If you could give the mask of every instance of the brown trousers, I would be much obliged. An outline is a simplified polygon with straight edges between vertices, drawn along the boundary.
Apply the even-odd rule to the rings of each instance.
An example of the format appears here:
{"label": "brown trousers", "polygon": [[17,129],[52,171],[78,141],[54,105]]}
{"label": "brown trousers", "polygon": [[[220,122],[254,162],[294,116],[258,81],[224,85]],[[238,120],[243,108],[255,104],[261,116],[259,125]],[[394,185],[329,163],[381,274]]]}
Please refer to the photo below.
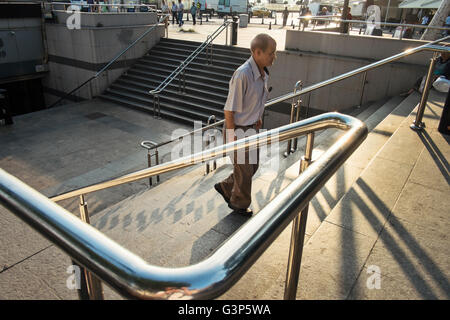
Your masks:
{"label": "brown trousers", "polygon": [[[233,166],[233,173],[227,178],[219,183],[225,195],[229,200],[231,205],[236,208],[245,209],[249,207],[251,203],[251,196],[252,178],[259,166],[259,149],[248,150],[248,148],[244,151],[238,151],[233,154],[233,157],[230,156]],[[241,129],[245,131],[252,128],[252,133],[256,130],[254,125],[250,126],[236,126],[236,130]],[[225,138],[225,131],[224,136]]]}

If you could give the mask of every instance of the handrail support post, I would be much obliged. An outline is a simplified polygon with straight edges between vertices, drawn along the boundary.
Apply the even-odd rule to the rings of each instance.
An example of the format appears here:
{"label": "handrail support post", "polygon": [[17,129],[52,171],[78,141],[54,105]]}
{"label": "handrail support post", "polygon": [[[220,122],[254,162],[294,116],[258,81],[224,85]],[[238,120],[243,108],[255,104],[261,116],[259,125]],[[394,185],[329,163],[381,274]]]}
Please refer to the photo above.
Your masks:
{"label": "handrail support post", "polygon": [[[207,136],[206,147],[211,148],[211,146],[214,140],[214,147],[218,146],[217,145],[217,140],[216,133],[213,134],[215,135],[208,134]],[[216,170],[217,166],[216,160],[215,158],[212,162],[213,162],[213,169],[211,170],[211,161],[207,161],[206,164],[206,165],[205,175],[209,174],[212,171]],[[207,126],[209,126],[213,123],[216,123],[216,117],[213,115],[212,115],[208,118],[207,122]]]}
{"label": "handrail support post", "polygon": [[430,63],[426,79],[421,98],[421,100],[417,109],[416,117],[412,124],[411,123],[410,128],[413,130],[418,131],[422,130],[425,126],[425,125],[422,121],[426,104],[428,99],[429,93],[430,88],[433,75],[434,68],[437,60],[437,53],[434,53],[433,58],[430,59]]}
{"label": "handrail support post", "polygon": [[150,93],[154,94],[153,95],[153,117],[156,119],[161,119],[160,112],[160,102],[159,91],[155,91]]}
{"label": "handrail support post", "polygon": [[[152,165],[152,162],[151,157],[153,156],[151,153],[151,149],[148,149],[147,157],[148,163],[148,167],[149,169]],[[159,165],[159,153],[157,147],[155,150],[155,155],[154,153],[155,159],[155,164],[158,165]],[[153,185],[152,181],[152,177],[149,177],[149,185],[150,187]],[[160,177],[158,174],[156,177],[156,182],[159,183],[160,181]]]}
{"label": "handrail support post", "polygon": [[[291,105],[290,124],[299,120],[300,110],[301,99],[299,95],[297,102],[293,97]],[[297,143],[298,139],[296,138],[292,138],[294,139],[289,139],[287,145],[287,149],[284,155],[286,157],[291,153],[295,152],[297,148]],[[294,90],[294,94],[296,94],[297,90],[301,90],[302,88],[302,82],[300,79],[295,85]],[[292,141],[294,144],[293,148],[292,146]]]}
{"label": "handrail support post", "polygon": [[[151,153],[150,149],[148,149],[147,156],[148,168],[150,168],[152,166],[151,161]],[[152,178],[150,175],[149,180],[149,187],[153,186],[152,185]]]}
{"label": "handrail support post", "polygon": [[[284,300],[295,300],[298,284],[304,242],[309,204],[308,204],[293,221],[289,254],[284,296]],[[300,173],[302,173],[310,164],[312,160],[312,155],[314,140],[314,133],[309,133],[307,136],[307,140],[305,153],[300,162]]]}
{"label": "handrail support post", "polygon": [[[80,282],[79,297],[81,301],[86,299],[93,300],[104,300],[101,281],[94,275],[89,271],[80,265]],[[80,219],[86,223],[90,225],[90,222],[87,204],[85,200],[84,195],[80,195],[80,201],[79,205],[80,215]]]}
{"label": "handrail support post", "polygon": [[367,81],[367,71],[363,73],[362,82],[361,92],[359,104],[359,107],[362,107],[364,94],[365,86],[367,82],[366,79]]}

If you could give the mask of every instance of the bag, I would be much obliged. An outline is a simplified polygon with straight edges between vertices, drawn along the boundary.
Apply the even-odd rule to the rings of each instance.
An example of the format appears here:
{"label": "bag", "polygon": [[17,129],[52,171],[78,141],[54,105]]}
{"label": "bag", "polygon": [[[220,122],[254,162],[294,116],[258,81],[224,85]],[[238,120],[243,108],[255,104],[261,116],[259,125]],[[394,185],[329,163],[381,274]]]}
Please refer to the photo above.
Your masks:
{"label": "bag", "polygon": [[444,76],[440,76],[433,84],[433,86],[437,91],[446,93],[449,91],[450,87],[450,80],[446,79]]}
{"label": "bag", "polygon": [[422,80],[420,84],[419,89],[418,88],[419,93],[423,93],[423,90],[425,86],[426,80],[426,76],[424,76],[423,75]]}

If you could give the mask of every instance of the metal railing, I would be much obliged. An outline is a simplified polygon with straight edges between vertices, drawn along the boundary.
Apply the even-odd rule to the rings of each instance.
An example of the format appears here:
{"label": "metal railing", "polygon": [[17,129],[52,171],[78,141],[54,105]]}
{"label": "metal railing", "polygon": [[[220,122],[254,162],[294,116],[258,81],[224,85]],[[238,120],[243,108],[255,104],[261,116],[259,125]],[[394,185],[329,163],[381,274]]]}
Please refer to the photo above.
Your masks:
{"label": "metal railing", "polygon": [[[434,45],[440,42],[450,39],[450,35],[445,37],[415,48],[408,49],[403,52],[378,61],[363,67],[351,71],[332,78],[310,86],[297,92],[287,94],[271,100],[266,105],[266,106],[278,103],[290,99],[294,98],[300,95],[305,94],[337,82],[371,70],[392,62],[413,54],[424,51],[431,51],[435,53],[431,61],[429,70],[432,70],[437,57],[436,53],[441,52],[450,52],[450,48],[448,47]],[[423,127],[422,116],[423,118],[423,111],[425,107],[431,83],[432,72],[429,71],[427,75],[427,82],[425,86],[421,97],[421,101],[418,107],[418,111],[417,116],[411,128],[414,129],[421,130]],[[361,98],[364,93],[365,81],[363,81],[361,92]],[[367,77],[365,73],[364,79]]]}
{"label": "metal railing", "polygon": [[92,13],[112,13],[135,12],[157,12],[157,6],[142,3],[131,3],[127,4],[113,3],[99,3],[101,2],[94,4],[89,4],[84,1],[75,1],[73,2],[44,2],[44,6],[49,6],[52,11],[59,10],[66,10],[72,7],[72,8],[87,9]]}
{"label": "metal railing", "polygon": [[[147,150],[147,161],[149,169],[152,165],[151,157],[155,157],[155,162],[157,166],[160,161],[158,148],[173,142],[177,141],[181,141],[186,137],[201,133],[206,130],[211,129],[217,130],[215,125],[216,121],[217,121],[215,116],[211,115],[208,119],[205,127],[200,128],[171,140],[166,141],[159,144],[153,141],[149,140],[144,140],[139,145]],[[217,131],[213,133],[208,133],[208,136],[206,138],[206,147],[214,145],[217,146]],[[212,161],[212,170],[210,161],[206,163],[205,174],[207,174],[217,169],[217,164],[216,159]],[[149,186],[153,186],[151,176],[149,179]],[[157,179],[157,183],[160,182],[160,177],[158,174]],[[152,155],[152,151],[154,152]]]}
{"label": "metal railing", "polygon": [[[159,95],[172,81],[178,77],[179,85],[179,92],[185,93],[185,87],[186,83],[185,78],[185,70],[188,65],[205,49],[207,49],[207,55],[206,59],[208,64],[212,64],[213,60],[212,56],[213,54],[212,47],[212,43],[220,33],[224,30],[228,30],[228,26],[233,22],[230,21],[225,21],[210,35],[208,35],[206,40],[197,47],[185,60],[181,62],[179,66],[168,76],[154,89],[148,92],[153,95],[153,107],[154,117],[160,117],[160,108]],[[158,114],[156,111],[157,108]]]}
{"label": "metal railing", "polygon": [[[399,37],[400,41],[403,37],[403,33],[407,28],[430,29],[446,31],[450,31],[450,28],[441,26],[442,27],[417,24],[396,23],[388,22],[383,22],[379,21],[375,22],[374,21],[354,20],[348,20],[337,18],[318,16],[301,16],[297,18],[301,20],[298,26],[298,31],[303,24],[303,31],[308,23],[304,22],[312,21],[314,22],[313,27],[313,31],[318,21],[333,22],[338,23],[353,24],[357,24],[361,25],[359,32],[360,34],[363,26],[371,25],[372,26],[386,26],[400,28],[400,32]],[[394,37],[395,33],[391,36]]]}
{"label": "metal railing", "polygon": [[70,96],[77,91],[96,78],[105,71],[124,54],[133,47],[147,35],[152,31],[159,26],[159,24],[164,22],[165,19],[169,17],[169,15],[162,15],[159,20],[157,24],[154,25],[149,28],[132,43],[118,54],[109,62],[92,76],[80,85],[75,88],[61,97],[48,108],[54,107],[60,102]]}
{"label": "metal railing", "polygon": [[[217,132],[214,132],[214,134],[209,133],[206,138],[206,147],[212,148],[212,146],[217,147],[218,140],[217,139]],[[212,170],[211,168],[211,162],[207,161],[205,170],[205,174],[209,174],[212,171],[216,170],[217,168],[217,163],[215,158],[212,162]],[[207,125],[208,126],[216,122],[216,118],[213,114],[208,118]]]}
{"label": "metal railing", "polygon": [[[450,50],[449,47],[435,46],[435,44],[448,40],[450,36],[448,36],[415,48],[409,49],[403,52],[367,65],[318,83],[312,85],[305,88],[301,87],[299,82],[296,83],[293,93],[288,94],[269,100],[264,107],[267,108],[281,102],[292,99],[291,112],[291,124],[294,120],[298,120],[297,114],[300,112],[301,95],[309,94],[314,91],[337,82],[363,73],[360,100],[360,105],[362,105],[367,76],[367,72],[371,70],[413,54],[423,51],[430,51],[441,52]],[[159,143],[153,142],[145,147],[149,150],[157,149],[163,146],[183,139],[201,132],[215,128],[224,124],[225,120],[221,120],[214,123],[175,138]],[[422,94],[419,110],[423,110],[418,115],[422,114],[427,100],[430,83],[428,83],[425,88]],[[422,117],[418,117],[414,123],[420,124],[418,126],[412,125],[412,129],[419,129],[423,126],[422,121]],[[291,148],[288,142],[288,146],[285,155],[295,152],[296,148]],[[294,141],[294,147],[296,147],[295,140]],[[307,107],[309,110],[309,102]],[[297,97],[297,102],[294,101]]]}
{"label": "metal railing", "polygon": [[[298,213],[302,212],[300,220],[306,222],[305,211],[309,202],[367,136],[368,131],[364,123],[355,118],[337,113],[327,113],[242,139],[205,151],[89,187],[80,189],[51,199],[57,201],[105,188],[175,170],[219,157],[246,148],[250,149],[294,138],[303,135],[308,135],[307,154],[304,160],[310,162],[314,132],[330,128],[335,128],[346,131],[333,145],[308,167],[302,164],[303,173],[281,192],[206,259],[194,265],[178,268],[168,268],[151,265],[124,248],[90,225],[84,222],[19,180],[0,169],[0,201],[10,210],[63,250],[76,261],[92,272],[101,280],[107,283],[125,297],[144,299],[169,299],[175,291],[178,299],[205,299],[218,297],[238,281],[293,219],[298,219]],[[292,300],[295,296],[302,252],[300,247],[304,238],[304,226],[296,222],[293,225],[295,229],[293,243],[300,248],[291,248],[285,298]]]}

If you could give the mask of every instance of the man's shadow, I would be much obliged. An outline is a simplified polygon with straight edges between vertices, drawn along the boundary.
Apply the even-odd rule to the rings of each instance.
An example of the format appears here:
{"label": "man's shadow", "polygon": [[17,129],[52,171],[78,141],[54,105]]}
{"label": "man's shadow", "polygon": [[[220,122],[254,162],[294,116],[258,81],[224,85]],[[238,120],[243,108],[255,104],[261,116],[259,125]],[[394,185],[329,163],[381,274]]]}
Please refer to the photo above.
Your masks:
{"label": "man's shadow", "polygon": [[236,231],[249,220],[252,216],[245,216],[239,213],[231,212],[214,226],[194,242],[192,248],[190,262],[191,265],[199,262],[203,260],[211,254],[222,244]]}

